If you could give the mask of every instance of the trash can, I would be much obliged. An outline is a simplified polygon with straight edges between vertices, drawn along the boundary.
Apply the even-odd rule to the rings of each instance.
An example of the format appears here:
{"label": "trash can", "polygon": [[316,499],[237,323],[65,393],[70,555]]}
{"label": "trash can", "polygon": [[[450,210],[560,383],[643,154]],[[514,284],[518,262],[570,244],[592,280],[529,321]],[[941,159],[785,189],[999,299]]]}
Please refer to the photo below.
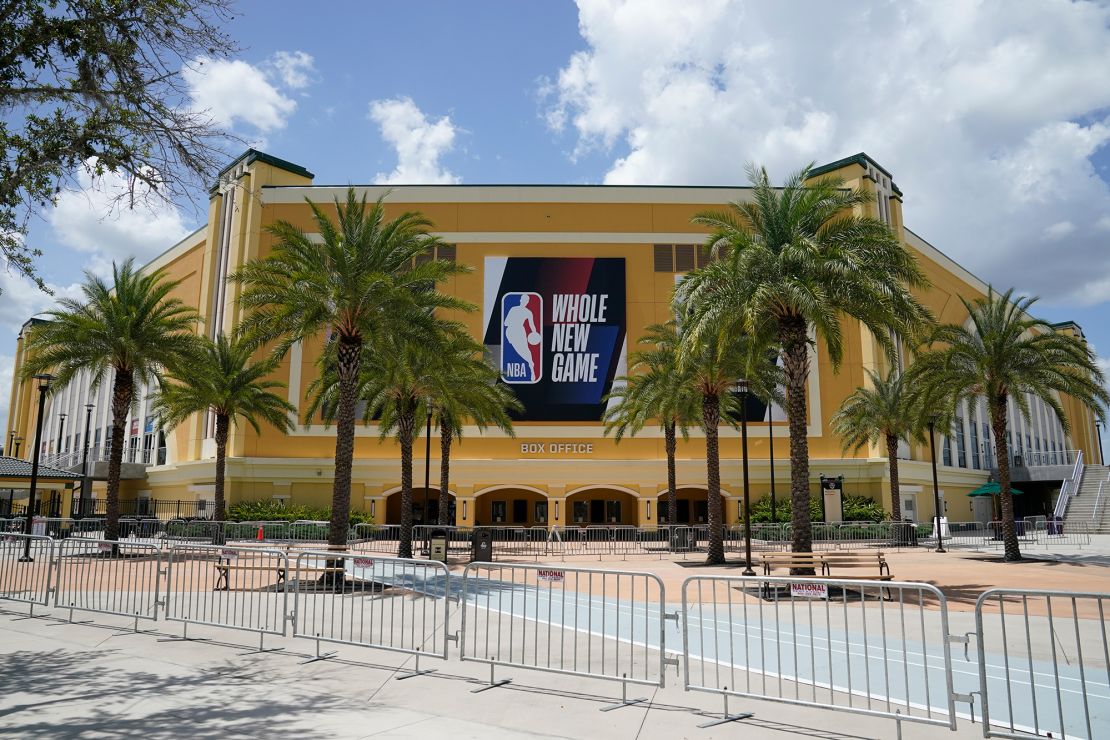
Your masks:
{"label": "trash can", "polygon": [[489,529],[482,529],[475,529],[472,535],[472,551],[471,562],[493,562],[492,533]]}
{"label": "trash can", "polygon": [[448,538],[448,534],[446,530],[442,529],[435,529],[430,533],[429,556],[429,560],[447,563]]}

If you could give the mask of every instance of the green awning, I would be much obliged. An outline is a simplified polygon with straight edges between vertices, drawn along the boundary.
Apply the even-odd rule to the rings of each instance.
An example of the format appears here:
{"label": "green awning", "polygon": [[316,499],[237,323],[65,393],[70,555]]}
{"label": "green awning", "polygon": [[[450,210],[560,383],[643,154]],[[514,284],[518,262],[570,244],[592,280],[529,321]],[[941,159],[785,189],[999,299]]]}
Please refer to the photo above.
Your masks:
{"label": "green awning", "polygon": [[[999,496],[1001,492],[1000,483],[992,481],[981,486],[966,495],[970,497],[991,496]],[[1013,495],[1021,495],[1025,492],[1015,488],[1011,484],[1010,490]]]}

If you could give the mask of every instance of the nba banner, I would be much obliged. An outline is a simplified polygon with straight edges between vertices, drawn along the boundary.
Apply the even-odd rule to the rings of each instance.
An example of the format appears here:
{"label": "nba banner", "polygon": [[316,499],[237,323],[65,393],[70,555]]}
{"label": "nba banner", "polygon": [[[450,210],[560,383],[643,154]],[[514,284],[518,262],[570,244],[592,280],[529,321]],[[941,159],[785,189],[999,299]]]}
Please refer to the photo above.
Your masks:
{"label": "nba banner", "polygon": [[484,265],[484,343],[501,376],[526,407],[520,419],[539,421],[594,421],[602,419],[605,395],[610,392],[614,379],[625,372],[625,267],[623,258],[486,257]]}

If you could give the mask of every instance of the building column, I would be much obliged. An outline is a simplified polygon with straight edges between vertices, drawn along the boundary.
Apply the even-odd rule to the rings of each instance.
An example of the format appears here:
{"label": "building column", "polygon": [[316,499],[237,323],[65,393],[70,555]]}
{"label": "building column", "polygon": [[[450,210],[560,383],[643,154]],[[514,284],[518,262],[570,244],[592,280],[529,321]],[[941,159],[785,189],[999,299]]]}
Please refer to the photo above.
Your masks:
{"label": "building column", "polygon": [[474,485],[456,485],[454,490],[455,496],[455,520],[454,525],[460,527],[469,527],[473,525],[476,512],[476,499],[474,496]]}
{"label": "building column", "polygon": [[567,504],[566,489],[566,485],[550,485],[547,492],[548,504],[548,529],[556,527],[565,527],[571,524],[571,514],[568,510]]}

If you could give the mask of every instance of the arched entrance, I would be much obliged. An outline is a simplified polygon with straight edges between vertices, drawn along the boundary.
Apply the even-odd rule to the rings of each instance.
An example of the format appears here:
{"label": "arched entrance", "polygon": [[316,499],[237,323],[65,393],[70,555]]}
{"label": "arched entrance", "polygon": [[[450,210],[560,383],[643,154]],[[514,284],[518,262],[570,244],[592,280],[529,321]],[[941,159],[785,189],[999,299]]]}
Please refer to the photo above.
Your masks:
{"label": "arched entrance", "polygon": [[631,490],[614,487],[592,486],[573,491],[567,498],[567,526],[608,525],[638,525],[641,512],[638,507],[639,499]]}
{"label": "arched entrance", "polygon": [[550,520],[547,495],[538,489],[520,486],[498,486],[480,491],[475,494],[474,526],[547,526]]}
{"label": "arched entrance", "polygon": [[[677,520],[673,524],[686,525],[708,524],[708,493],[706,487],[679,487],[676,492],[677,506]],[[658,494],[657,505],[659,524],[669,524],[668,517],[668,498],[666,490]],[[730,516],[736,513],[728,508],[728,497],[721,493],[721,500],[723,519],[726,525],[735,522]]]}
{"label": "arched entrance", "polygon": [[[412,497],[413,521],[414,525],[429,524],[437,524],[439,511],[439,488],[427,488],[427,519],[424,514],[425,488],[421,486],[414,487]],[[386,515],[385,524],[401,524],[402,498],[400,488],[396,488],[386,494]],[[455,525],[455,494],[449,491],[447,524]]]}

